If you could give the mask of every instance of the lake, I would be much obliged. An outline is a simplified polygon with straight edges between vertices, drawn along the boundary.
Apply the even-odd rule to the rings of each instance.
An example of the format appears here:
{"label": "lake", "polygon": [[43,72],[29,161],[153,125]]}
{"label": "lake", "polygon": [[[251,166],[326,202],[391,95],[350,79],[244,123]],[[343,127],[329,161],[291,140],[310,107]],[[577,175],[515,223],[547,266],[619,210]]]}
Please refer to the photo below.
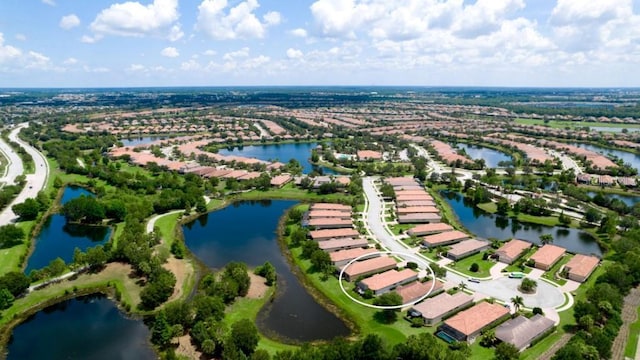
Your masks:
{"label": "lake", "polygon": [[619,150],[615,150],[606,148],[591,144],[581,143],[568,143],[571,145],[575,146],[602,154],[611,158],[614,158],[607,155],[609,154],[613,155],[623,160],[623,162],[628,164],[632,167],[636,169],[640,172],[640,155],[633,153]]}
{"label": "lake", "polygon": [[[625,127],[616,127],[596,126],[589,126],[590,131],[599,132],[607,132],[620,133]],[[627,127],[625,128],[630,132],[636,132],[640,131],[640,128],[636,127]]]}
{"label": "lake", "polygon": [[282,144],[254,145],[230,148],[223,148],[219,149],[218,153],[225,156],[232,155],[254,158],[266,161],[279,161],[286,164],[290,159],[295,159],[300,163],[303,168],[303,172],[308,174],[314,170],[318,171],[321,170],[323,174],[336,174],[336,172],[328,168],[314,165],[310,162],[311,151],[317,147],[318,143],[286,143]]}
{"label": "lake", "polygon": [[16,327],[7,346],[9,360],[55,360],[78,359],[107,360],[119,359],[124,360],[137,360],[156,359],[157,357],[148,342],[150,336],[149,331],[142,321],[127,318],[120,312],[114,303],[102,295],[92,295],[65,301],[41,310]]}
{"label": "lake", "polygon": [[155,141],[160,140],[166,139],[169,137],[165,136],[147,136],[143,137],[135,136],[130,136],[132,137],[123,138],[119,139],[120,143],[121,141],[124,147],[128,146],[145,145]]}
{"label": "lake", "polygon": [[272,333],[282,338],[297,341],[327,340],[339,336],[348,336],[350,332],[346,325],[333,314],[320,305],[307,292],[292,272],[278,244],[276,231],[279,219],[287,209],[297,203],[293,201],[277,200],[278,201],[263,200],[265,201],[237,202],[225,208],[202,216],[183,226],[185,243],[194,254],[206,265],[218,269],[231,261],[240,261],[245,263],[251,268],[261,265],[267,260],[276,267],[278,278],[278,292],[274,301],[266,305],[260,312],[257,325],[263,333]]}
{"label": "lake", "polygon": [[446,202],[452,207],[461,224],[473,234],[483,239],[495,238],[501,240],[516,238],[528,241],[536,244],[540,244],[539,236],[543,234],[550,234],[554,236],[553,244],[566,248],[571,253],[592,254],[601,257],[603,252],[593,237],[588,233],[571,228],[556,227],[520,222],[511,218],[488,213],[476,207],[464,198],[460,193],[445,191],[441,192]]}
{"label": "lake", "polygon": [[490,168],[494,168],[499,167],[499,162],[509,162],[513,159],[508,155],[502,152],[489,148],[473,144],[462,143],[458,143],[454,146],[465,151],[468,156],[475,160],[478,159],[484,159],[486,166]]}
{"label": "lake", "polygon": [[[26,274],[35,269],[40,269],[46,266],[53,260],[58,257],[62,258],[66,263],[70,263],[73,259],[74,249],[77,247],[84,251],[89,248],[106,243],[109,239],[111,234],[111,228],[104,226],[92,226],[68,223],[62,214],[54,214],[47,218],[41,230],[35,238],[35,246],[34,250],[28,259],[27,266],[25,270]],[[77,187],[66,187],[60,202],[64,204],[70,200],[82,195],[89,196],[93,196],[90,192],[85,189]]]}

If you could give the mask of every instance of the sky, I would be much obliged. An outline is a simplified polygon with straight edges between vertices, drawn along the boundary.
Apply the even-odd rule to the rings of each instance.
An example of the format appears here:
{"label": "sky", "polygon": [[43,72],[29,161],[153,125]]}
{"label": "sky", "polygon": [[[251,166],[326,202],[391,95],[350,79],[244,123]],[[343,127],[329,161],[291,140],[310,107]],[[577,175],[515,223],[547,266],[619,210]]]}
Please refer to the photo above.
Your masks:
{"label": "sky", "polygon": [[143,0],[131,1],[109,0],[0,0],[0,87],[96,87],[282,85],[356,85],[559,87],[640,87],[640,0]]}

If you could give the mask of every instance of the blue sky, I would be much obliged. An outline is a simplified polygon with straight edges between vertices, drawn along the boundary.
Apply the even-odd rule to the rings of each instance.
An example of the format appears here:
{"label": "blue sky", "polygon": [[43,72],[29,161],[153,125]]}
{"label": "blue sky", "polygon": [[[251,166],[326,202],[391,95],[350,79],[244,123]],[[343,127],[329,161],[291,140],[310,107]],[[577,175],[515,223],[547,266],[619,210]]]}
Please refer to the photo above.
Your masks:
{"label": "blue sky", "polygon": [[548,86],[640,87],[640,0],[242,0],[1,0],[0,5],[0,87],[58,87],[284,85]]}

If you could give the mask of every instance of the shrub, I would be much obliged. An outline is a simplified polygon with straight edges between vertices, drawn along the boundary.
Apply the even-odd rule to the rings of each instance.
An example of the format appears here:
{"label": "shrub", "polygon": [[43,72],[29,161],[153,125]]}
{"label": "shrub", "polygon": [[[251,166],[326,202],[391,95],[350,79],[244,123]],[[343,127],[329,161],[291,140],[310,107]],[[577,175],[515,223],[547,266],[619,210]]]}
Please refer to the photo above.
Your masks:
{"label": "shrub", "polygon": [[479,271],[479,265],[476,263],[472,263],[469,269],[471,272],[475,272],[474,273]]}

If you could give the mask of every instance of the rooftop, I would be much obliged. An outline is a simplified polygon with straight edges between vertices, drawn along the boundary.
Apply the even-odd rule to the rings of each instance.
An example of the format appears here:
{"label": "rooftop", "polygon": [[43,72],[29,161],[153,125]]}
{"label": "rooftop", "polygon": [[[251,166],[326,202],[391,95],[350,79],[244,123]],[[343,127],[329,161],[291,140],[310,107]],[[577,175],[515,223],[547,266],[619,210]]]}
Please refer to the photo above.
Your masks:
{"label": "rooftop", "polygon": [[567,251],[563,248],[555,245],[549,244],[545,244],[533,255],[531,257],[536,263],[540,263],[542,264],[549,265],[553,263]]}
{"label": "rooftop", "polygon": [[577,254],[565,264],[565,268],[567,268],[571,274],[583,277],[587,277],[594,269],[598,264],[600,260],[596,257],[592,256],[588,256],[580,254]]}
{"label": "rooftop", "polygon": [[380,256],[382,257],[377,257],[360,261],[357,261],[353,263],[345,269],[344,273],[351,278],[352,278],[378,270],[382,269],[386,269],[391,266],[395,267],[397,264],[396,260],[390,257],[386,256]]}
{"label": "rooftop", "polygon": [[426,299],[420,303],[413,306],[413,309],[419,311],[426,319],[432,319],[440,317],[457,308],[473,301],[473,296],[467,294],[463,292],[458,292],[452,295],[445,292],[434,297]]}
{"label": "rooftop", "polygon": [[456,240],[461,240],[469,238],[469,235],[457,230],[452,231],[444,232],[437,234],[430,235],[423,237],[423,242],[427,243],[431,245],[436,245]]}
{"label": "rooftop", "polygon": [[445,324],[465,335],[468,336],[477,332],[509,313],[510,310],[499,304],[493,304],[486,302],[481,302],[470,308],[459,313],[445,321]]}
{"label": "rooftop", "polygon": [[538,314],[528,319],[521,315],[514,319],[509,320],[497,327],[495,333],[497,338],[504,342],[510,343],[519,349],[526,347],[533,340],[554,326],[554,321],[543,316],[543,315]]}
{"label": "rooftop", "polygon": [[[396,289],[396,292],[401,296],[403,300],[403,304],[413,301],[419,298],[424,296],[428,293],[431,294],[443,289],[443,285],[441,282],[437,281],[430,280],[425,282],[420,282],[420,281],[401,286]],[[433,289],[431,288],[433,285]]]}
{"label": "rooftop", "polygon": [[368,289],[370,289],[374,291],[379,290],[392,285],[404,282],[416,277],[417,273],[412,270],[408,269],[404,269],[400,271],[393,269],[379,274],[374,275],[361,281],[362,284],[366,285]]}
{"label": "rooftop", "polygon": [[485,247],[489,245],[489,242],[475,239],[468,239],[456,244],[452,245],[448,253],[452,255],[457,256],[463,255],[469,252]]}
{"label": "rooftop", "polygon": [[503,254],[511,258],[514,258],[521,254],[523,251],[531,247],[533,245],[527,241],[516,239],[512,239],[506,243],[501,246],[496,252],[498,254]]}
{"label": "rooftop", "polygon": [[312,239],[340,238],[343,237],[358,237],[359,233],[354,229],[325,229],[321,230],[317,230],[311,231],[309,233]]}

